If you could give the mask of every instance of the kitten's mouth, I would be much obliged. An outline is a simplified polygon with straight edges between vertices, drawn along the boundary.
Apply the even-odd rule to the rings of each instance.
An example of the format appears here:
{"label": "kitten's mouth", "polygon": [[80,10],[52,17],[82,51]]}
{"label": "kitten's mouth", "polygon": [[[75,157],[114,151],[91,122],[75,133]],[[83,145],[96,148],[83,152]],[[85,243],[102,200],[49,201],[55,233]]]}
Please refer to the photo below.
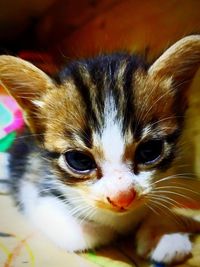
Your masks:
{"label": "kitten's mouth", "polygon": [[125,213],[130,212],[130,209],[122,207],[115,207],[117,208],[112,208],[113,211],[119,213]]}
{"label": "kitten's mouth", "polygon": [[124,212],[128,211],[128,207],[119,206],[114,203],[116,202],[114,202],[108,197],[107,196],[107,201],[112,205],[110,206],[112,210],[113,209],[119,212]]}
{"label": "kitten's mouth", "polygon": [[107,202],[98,201],[97,204],[97,205],[99,208],[108,210],[115,213],[122,214],[126,213],[130,213],[134,210],[140,206],[144,203],[144,199],[141,197],[136,199],[126,207],[120,206],[115,205],[111,200],[107,198]]}

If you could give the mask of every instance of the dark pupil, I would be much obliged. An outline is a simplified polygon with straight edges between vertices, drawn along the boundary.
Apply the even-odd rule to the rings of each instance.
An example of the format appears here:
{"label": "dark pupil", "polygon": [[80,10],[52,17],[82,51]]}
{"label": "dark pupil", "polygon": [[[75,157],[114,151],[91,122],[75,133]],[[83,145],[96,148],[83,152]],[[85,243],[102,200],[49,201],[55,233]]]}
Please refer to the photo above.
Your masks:
{"label": "dark pupil", "polygon": [[91,170],[95,168],[95,163],[93,159],[89,156],[81,152],[77,151],[70,151],[65,154],[65,158],[68,165],[72,168],[77,171],[87,171]]}
{"label": "dark pupil", "polygon": [[158,159],[162,152],[163,148],[163,141],[161,140],[152,140],[148,141],[139,145],[136,151],[136,161],[141,164],[145,164],[151,163],[157,159]]}

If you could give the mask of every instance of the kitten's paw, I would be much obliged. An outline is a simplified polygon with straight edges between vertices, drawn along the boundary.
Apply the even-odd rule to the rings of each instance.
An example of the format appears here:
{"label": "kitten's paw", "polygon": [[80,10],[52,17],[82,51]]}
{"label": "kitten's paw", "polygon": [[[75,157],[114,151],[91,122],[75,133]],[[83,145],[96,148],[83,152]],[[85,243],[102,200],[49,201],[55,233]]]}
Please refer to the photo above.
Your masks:
{"label": "kitten's paw", "polygon": [[150,256],[153,261],[160,262],[168,264],[179,262],[183,261],[185,259],[191,254],[192,246],[190,239],[189,241],[189,236],[186,234],[174,233],[176,234],[167,234],[161,237],[161,238],[154,250],[151,252],[151,256]]}

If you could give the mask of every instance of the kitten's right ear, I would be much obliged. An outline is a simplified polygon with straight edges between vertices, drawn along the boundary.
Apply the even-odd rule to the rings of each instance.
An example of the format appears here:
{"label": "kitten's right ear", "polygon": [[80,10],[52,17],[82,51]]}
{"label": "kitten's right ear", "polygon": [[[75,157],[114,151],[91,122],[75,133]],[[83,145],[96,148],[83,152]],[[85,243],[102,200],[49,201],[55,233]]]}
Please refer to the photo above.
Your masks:
{"label": "kitten's right ear", "polygon": [[149,75],[154,77],[159,76],[166,76],[171,77],[175,80],[184,80],[185,82],[189,81],[194,75],[200,66],[200,35],[191,35],[181,39],[174,44],[165,51],[153,64],[150,68],[148,72]]}
{"label": "kitten's right ear", "polygon": [[16,57],[3,55],[0,58],[0,80],[3,86],[15,99],[24,111],[28,113],[32,112],[38,107],[36,106],[41,104],[41,96],[50,88],[55,87],[51,79],[42,71],[32,64],[26,61]]}
{"label": "kitten's right ear", "polygon": [[176,96],[176,99],[178,99],[178,113],[183,114],[188,106],[188,102],[189,98],[188,96],[190,85],[194,77],[200,66],[200,35],[191,35],[181,39],[166,50],[153,64],[148,71],[148,77],[152,80],[166,80],[170,81],[170,90],[172,89]]}

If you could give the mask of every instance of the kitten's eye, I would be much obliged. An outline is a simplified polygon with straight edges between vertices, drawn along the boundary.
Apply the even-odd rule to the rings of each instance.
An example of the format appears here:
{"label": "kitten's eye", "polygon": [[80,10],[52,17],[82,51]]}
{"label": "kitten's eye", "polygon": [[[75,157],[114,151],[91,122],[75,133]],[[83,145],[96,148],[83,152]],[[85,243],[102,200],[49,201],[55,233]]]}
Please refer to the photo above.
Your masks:
{"label": "kitten's eye", "polygon": [[74,171],[81,173],[84,173],[89,172],[96,168],[96,165],[94,159],[90,156],[89,155],[79,151],[69,151],[64,154],[67,165]]}
{"label": "kitten's eye", "polygon": [[161,156],[163,149],[164,144],[163,140],[149,140],[149,141],[142,143],[139,145],[136,151],[136,155],[135,156],[137,163],[142,164],[149,164],[153,163]]}

